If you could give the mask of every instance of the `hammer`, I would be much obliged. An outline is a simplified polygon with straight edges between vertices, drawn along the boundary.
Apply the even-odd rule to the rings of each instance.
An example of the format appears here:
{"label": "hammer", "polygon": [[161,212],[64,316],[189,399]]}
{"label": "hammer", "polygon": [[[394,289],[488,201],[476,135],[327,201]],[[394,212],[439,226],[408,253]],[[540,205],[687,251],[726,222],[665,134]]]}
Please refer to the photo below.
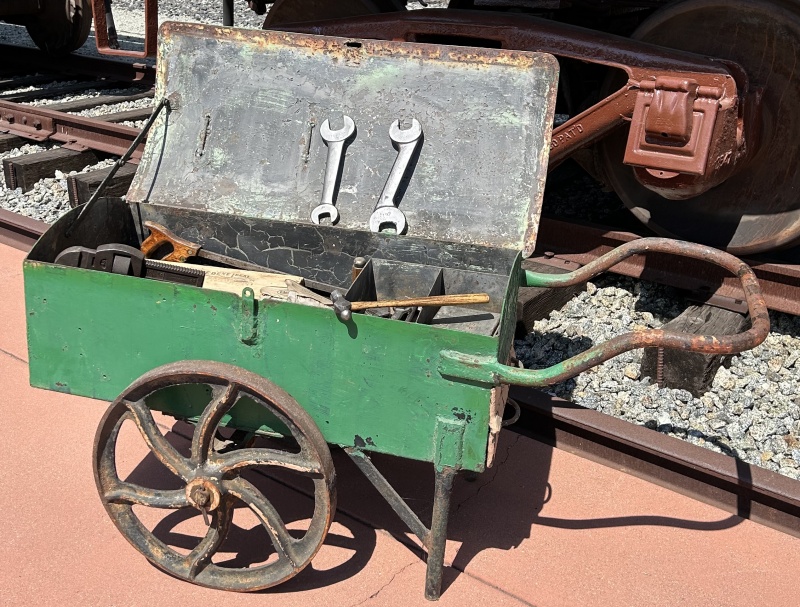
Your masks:
{"label": "hammer", "polygon": [[334,289],[330,296],[336,316],[343,322],[348,322],[352,316],[352,312],[376,308],[404,306],[408,307],[412,306],[417,307],[446,306],[476,304],[486,303],[490,301],[489,295],[485,293],[457,294],[449,295],[421,297],[408,299],[351,302],[347,300],[342,292]]}

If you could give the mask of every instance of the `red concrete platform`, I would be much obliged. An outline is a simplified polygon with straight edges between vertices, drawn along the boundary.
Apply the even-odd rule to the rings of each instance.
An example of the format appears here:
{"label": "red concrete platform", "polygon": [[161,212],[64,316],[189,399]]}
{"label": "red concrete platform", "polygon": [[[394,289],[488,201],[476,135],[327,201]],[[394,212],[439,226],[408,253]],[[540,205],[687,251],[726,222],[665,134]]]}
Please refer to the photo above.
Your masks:
{"label": "red concrete platform", "polygon": [[[453,498],[442,605],[632,606],[703,605],[795,607],[798,603],[795,579],[800,557],[800,541],[625,474],[506,431],[500,444],[497,464],[473,483],[458,479]],[[425,566],[408,531],[349,460],[335,452],[339,507],[326,543],[310,567],[282,586],[260,593],[239,595],[201,588],[170,577],[149,564],[122,537],[107,516],[96,493],[91,466],[92,440],[107,403],[29,388],[21,271],[22,253],[0,245],[0,294],[4,313],[0,335],[0,425],[4,432],[4,481],[0,501],[0,605],[118,606],[157,605],[321,605],[332,607],[427,604],[422,597]],[[429,513],[432,499],[432,473],[429,465],[377,456],[374,462],[424,519]],[[119,455],[121,471],[153,481],[164,473],[134,436],[122,441]],[[222,557],[236,560],[257,555],[265,539],[257,524],[244,518],[234,529]],[[264,478],[261,482],[288,521],[302,518],[310,501],[300,493]],[[159,524],[178,545],[198,529],[200,518],[165,517]],[[162,418],[166,435],[178,447],[185,446],[191,427]]]}

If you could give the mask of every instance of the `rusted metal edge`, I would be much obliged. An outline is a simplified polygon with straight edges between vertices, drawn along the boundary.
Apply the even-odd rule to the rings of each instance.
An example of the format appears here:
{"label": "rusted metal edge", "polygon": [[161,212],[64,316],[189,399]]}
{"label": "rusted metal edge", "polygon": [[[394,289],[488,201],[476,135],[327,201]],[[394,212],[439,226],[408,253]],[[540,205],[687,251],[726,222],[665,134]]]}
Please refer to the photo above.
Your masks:
{"label": "rusted metal edge", "polygon": [[512,387],[509,394],[521,407],[521,418],[510,429],[555,447],[625,472],[710,504],[738,516],[800,538],[800,483],[785,476],[703,448],[687,442],[532,389]]}
{"label": "rusted metal edge", "polygon": [[[66,149],[80,150],[91,149],[115,155],[124,155],[139,134],[140,129],[114,123],[98,118],[92,118],[50,109],[0,100],[0,132],[15,135],[36,141],[50,140],[62,143]],[[141,156],[145,144],[140,144],[132,155],[135,162]]]}
{"label": "rusted metal edge", "polygon": [[2,209],[0,209],[0,244],[7,245],[23,251],[28,251],[35,243],[42,234],[50,227],[49,224]]}
{"label": "rusted metal edge", "polygon": [[[741,312],[743,298],[738,279],[703,261],[663,254],[651,254],[645,258],[638,256],[627,259],[609,270],[614,273],[658,283],[699,293],[718,306]],[[533,261],[567,269],[573,268],[574,264],[585,265],[623,244],[639,239],[639,235],[627,232],[611,230],[605,227],[574,223],[542,216]],[[756,259],[742,259],[754,270],[769,309],[800,316],[800,264],[775,263]]]}
{"label": "rusted metal edge", "polygon": [[4,44],[0,44],[0,56],[10,57],[14,58],[15,67],[26,66],[36,69],[41,69],[49,72],[78,74],[112,79],[121,82],[135,82],[152,85],[155,81],[156,70],[154,65],[126,61],[105,59],[72,54],[64,56],[57,56],[49,55],[35,48]]}

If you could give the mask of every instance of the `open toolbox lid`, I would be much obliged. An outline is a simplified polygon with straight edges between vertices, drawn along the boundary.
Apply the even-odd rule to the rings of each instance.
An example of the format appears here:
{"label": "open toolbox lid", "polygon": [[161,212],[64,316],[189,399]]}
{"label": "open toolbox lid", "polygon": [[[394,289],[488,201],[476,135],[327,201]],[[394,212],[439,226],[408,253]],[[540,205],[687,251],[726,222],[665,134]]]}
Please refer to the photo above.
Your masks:
{"label": "open toolbox lid", "polygon": [[150,133],[143,156],[127,200],[247,217],[311,224],[311,212],[321,201],[328,149],[319,132],[326,118],[334,129],[350,116],[356,131],[346,145],[334,200],[340,217],[336,228],[368,231],[371,216],[398,153],[388,135],[392,122],[418,120],[424,133],[398,191],[397,205],[406,217],[408,236],[518,250],[527,256],[534,250],[546,173],[559,65],[550,54],[326,37],[292,33],[230,29],[197,24],[167,23],[162,27],[159,43],[157,98],[168,97],[171,111],[162,112]]}

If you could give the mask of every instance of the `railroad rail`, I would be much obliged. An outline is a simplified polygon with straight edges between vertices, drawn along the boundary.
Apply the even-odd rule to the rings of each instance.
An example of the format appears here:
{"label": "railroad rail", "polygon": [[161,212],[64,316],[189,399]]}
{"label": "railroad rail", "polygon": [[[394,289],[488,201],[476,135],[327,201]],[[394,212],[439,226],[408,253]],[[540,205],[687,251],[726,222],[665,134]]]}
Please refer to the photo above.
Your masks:
{"label": "railroad rail", "polygon": [[0,244],[8,245],[20,250],[28,251],[38,239],[50,226],[46,223],[15,213],[0,208]]}
{"label": "railroad rail", "polygon": [[800,538],[800,482],[774,472],[617,418],[549,395],[541,391],[512,387],[510,395],[521,407],[520,419],[510,429],[555,447],[620,470],[713,505],[725,511]]}
{"label": "railroad rail", "polygon": [[[617,274],[667,285],[690,292],[696,298],[716,306],[739,312],[746,311],[736,280],[700,261],[672,256],[654,254],[646,258],[634,257],[622,262],[609,271]],[[618,230],[609,227],[577,223],[544,216],[541,220],[536,252],[531,261],[567,270],[572,270],[587,264],[620,245],[642,238],[641,234]],[[761,257],[742,258],[754,270],[770,309],[800,316],[800,261],[788,262],[769,261]],[[789,257],[799,257],[794,251]]]}

